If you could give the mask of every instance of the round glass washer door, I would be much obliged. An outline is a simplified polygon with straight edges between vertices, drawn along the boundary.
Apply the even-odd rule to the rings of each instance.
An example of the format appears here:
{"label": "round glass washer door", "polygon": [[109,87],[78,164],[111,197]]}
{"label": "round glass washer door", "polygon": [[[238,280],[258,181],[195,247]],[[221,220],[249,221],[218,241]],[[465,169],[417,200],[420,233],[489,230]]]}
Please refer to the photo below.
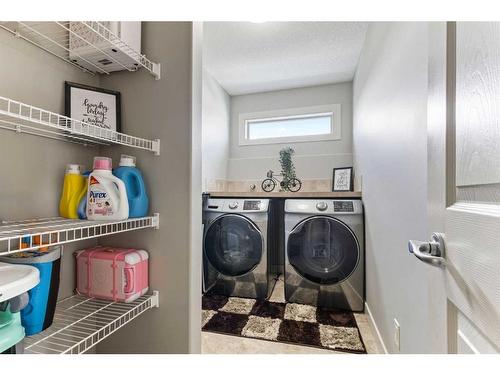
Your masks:
{"label": "round glass washer door", "polygon": [[290,233],[287,245],[287,253],[289,262],[302,277],[317,284],[328,285],[340,283],[349,277],[356,270],[360,256],[360,251],[358,242],[353,232],[342,222],[334,218],[323,216],[315,216],[306,219],[299,223]]}
{"label": "round glass washer door", "polygon": [[230,214],[220,216],[211,223],[206,233],[204,240],[204,249],[205,255],[212,266],[223,275],[232,277],[241,276],[253,270],[261,261],[263,250],[263,239],[261,233],[252,221],[245,217],[239,215]]}

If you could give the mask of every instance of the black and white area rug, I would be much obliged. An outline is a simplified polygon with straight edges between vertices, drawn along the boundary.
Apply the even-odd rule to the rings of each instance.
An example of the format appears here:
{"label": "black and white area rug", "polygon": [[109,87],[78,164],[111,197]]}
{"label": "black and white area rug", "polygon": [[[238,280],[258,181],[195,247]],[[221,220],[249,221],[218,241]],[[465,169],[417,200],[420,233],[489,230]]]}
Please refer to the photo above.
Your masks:
{"label": "black and white area rug", "polygon": [[281,303],[234,297],[228,297],[217,295],[204,295],[202,302],[202,330],[204,331],[303,345],[353,353],[367,353],[354,317],[352,312],[292,303]]}

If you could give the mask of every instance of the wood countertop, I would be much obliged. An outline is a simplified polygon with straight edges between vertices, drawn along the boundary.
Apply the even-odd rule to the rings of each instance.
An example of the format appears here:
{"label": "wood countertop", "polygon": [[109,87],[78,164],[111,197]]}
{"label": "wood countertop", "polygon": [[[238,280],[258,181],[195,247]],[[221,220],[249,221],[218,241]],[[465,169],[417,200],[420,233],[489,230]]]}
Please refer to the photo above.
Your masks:
{"label": "wood countertop", "polygon": [[219,198],[226,197],[251,198],[321,198],[361,198],[362,195],[361,192],[295,192],[297,193],[289,192],[269,192],[271,193],[263,192],[208,192],[209,196],[214,198],[221,197]]}

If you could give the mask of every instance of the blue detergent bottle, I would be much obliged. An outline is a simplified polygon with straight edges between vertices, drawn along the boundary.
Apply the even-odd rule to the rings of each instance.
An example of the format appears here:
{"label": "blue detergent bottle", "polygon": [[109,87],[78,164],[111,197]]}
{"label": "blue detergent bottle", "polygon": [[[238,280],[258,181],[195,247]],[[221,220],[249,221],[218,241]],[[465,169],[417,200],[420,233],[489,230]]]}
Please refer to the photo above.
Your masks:
{"label": "blue detergent bottle", "polygon": [[[85,194],[80,201],[77,210],[78,218],[81,219],[87,219],[86,211],[87,201],[87,195]],[[86,172],[82,174],[85,178],[88,178],[89,174],[90,176],[91,171],[86,171]]]}
{"label": "blue detergent bottle", "polygon": [[136,168],[136,158],[128,155],[121,155],[119,167],[114,170],[113,174],[124,182],[126,189],[129,206],[129,217],[133,218],[146,216],[148,214],[149,204],[149,200],[147,194],[144,180],[141,171]]}

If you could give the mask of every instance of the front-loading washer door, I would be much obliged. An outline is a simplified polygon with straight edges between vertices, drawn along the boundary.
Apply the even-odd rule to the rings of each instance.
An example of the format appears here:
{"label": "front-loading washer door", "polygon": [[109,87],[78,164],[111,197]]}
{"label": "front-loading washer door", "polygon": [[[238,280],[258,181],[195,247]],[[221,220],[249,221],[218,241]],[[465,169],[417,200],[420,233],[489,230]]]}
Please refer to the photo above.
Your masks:
{"label": "front-loading washer door", "polygon": [[260,263],[263,252],[263,239],[260,231],[252,221],[243,216],[232,214],[227,214],[219,217],[211,223],[206,233],[204,241],[204,246],[205,256],[213,267],[223,275],[232,277],[241,276],[251,271]]}
{"label": "front-loading washer door", "polygon": [[315,216],[306,219],[299,223],[291,232],[288,239],[287,250],[288,261],[299,274],[305,279],[321,285],[330,285],[340,283],[349,277],[357,267],[360,256],[359,244],[353,232],[342,222],[334,218],[323,216]]}

